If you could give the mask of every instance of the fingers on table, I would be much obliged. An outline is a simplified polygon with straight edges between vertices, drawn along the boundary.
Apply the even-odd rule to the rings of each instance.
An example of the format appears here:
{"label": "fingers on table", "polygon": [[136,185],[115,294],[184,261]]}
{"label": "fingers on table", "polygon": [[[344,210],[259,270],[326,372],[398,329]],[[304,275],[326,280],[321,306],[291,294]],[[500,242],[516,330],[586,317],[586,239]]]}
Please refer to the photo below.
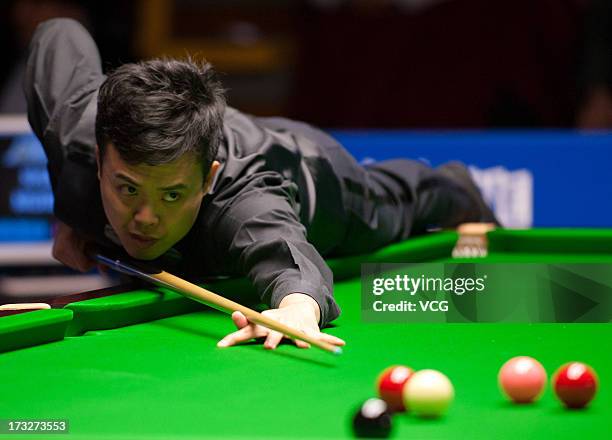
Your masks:
{"label": "fingers on table", "polygon": [[256,326],[250,324],[226,336],[218,342],[217,347],[227,347],[259,337],[265,336],[264,332],[260,330],[258,331]]}
{"label": "fingers on table", "polygon": [[346,345],[345,341],[335,336],[324,333],[320,333],[319,339],[325,342],[327,342],[331,344],[339,346],[343,346]]}
{"label": "fingers on table", "polygon": [[[338,346],[342,346],[346,345],[345,341],[337,337],[324,333],[317,331],[312,331],[302,330],[304,333],[312,338]],[[297,347],[302,348],[310,348],[310,344],[304,341],[296,339],[293,339]]]}
{"label": "fingers on table", "polygon": [[264,343],[264,348],[269,349],[275,349],[281,341],[283,339],[284,335],[283,334],[276,331],[270,330],[269,330],[268,334]]}
{"label": "fingers on table", "polygon": [[[246,317],[240,312],[233,312],[232,319],[235,325],[238,330],[227,335],[217,343],[217,347],[229,347],[253,339],[265,337],[264,348],[269,349],[275,349],[285,336],[278,331],[270,330],[262,326],[250,323]],[[317,331],[307,330],[302,329],[303,332],[309,336],[334,345],[341,346],[345,346],[345,341],[334,336]],[[304,341],[297,339],[292,339],[298,348],[309,348],[310,344]]]}
{"label": "fingers on table", "polygon": [[238,330],[225,336],[217,344],[218,347],[227,347],[252,338],[251,334],[253,333],[254,329],[250,326],[248,321],[246,317],[240,312],[234,311],[231,316],[235,326]]}
{"label": "fingers on table", "polygon": [[234,311],[231,316],[233,321],[235,325],[238,329],[242,329],[243,328],[249,324],[248,320],[243,313],[242,313],[238,311]]}
{"label": "fingers on table", "polygon": [[294,341],[297,347],[302,348],[310,348],[310,344],[304,341],[299,340],[295,339],[294,340]]}

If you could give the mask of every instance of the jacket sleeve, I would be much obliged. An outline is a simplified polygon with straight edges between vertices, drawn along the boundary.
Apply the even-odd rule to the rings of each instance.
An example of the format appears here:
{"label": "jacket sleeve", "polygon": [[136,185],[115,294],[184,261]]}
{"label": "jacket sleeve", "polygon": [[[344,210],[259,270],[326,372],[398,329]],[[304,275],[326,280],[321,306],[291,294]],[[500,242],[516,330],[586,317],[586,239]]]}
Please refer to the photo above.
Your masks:
{"label": "jacket sleeve", "polygon": [[99,52],[89,33],[77,22],[71,19],[52,19],[39,25],[30,43],[24,82],[24,89],[28,106],[28,118],[32,129],[43,145],[48,161],[49,174],[55,198],[55,214],[65,222],[75,202],[95,190],[96,180],[95,149],[95,120],[97,108],[97,90],[105,78],[102,72]]}
{"label": "jacket sleeve", "polygon": [[263,171],[251,176],[240,190],[232,195],[227,207],[216,218],[214,230],[219,232],[215,238],[218,255],[223,255],[226,260],[225,265],[248,277],[256,288],[263,302],[276,309],[283,298],[290,293],[301,293],[311,296],[319,305],[321,316],[319,325],[323,327],[340,315],[340,311],[333,297],[333,274],[314,246],[307,241],[305,228],[299,221],[296,202],[297,186],[277,172]]}

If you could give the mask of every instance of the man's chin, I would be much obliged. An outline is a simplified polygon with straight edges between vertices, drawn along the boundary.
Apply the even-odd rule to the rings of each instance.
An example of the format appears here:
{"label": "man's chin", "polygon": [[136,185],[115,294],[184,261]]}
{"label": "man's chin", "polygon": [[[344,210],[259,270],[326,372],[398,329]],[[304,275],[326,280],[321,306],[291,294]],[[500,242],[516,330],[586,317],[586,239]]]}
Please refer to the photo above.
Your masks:
{"label": "man's chin", "polygon": [[133,258],[140,260],[153,260],[159,257],[164,254],[165,250],[147,249],[135,249],[123,246],[124,248],[129,255]]}

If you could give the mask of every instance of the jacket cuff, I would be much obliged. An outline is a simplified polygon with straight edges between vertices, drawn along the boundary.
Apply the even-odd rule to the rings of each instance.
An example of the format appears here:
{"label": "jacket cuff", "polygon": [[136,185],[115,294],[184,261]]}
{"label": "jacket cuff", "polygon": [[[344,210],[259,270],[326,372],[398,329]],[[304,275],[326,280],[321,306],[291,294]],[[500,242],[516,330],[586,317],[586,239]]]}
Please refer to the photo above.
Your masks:
{"label": "jacket cuff", "polygon": [[281,283],[275,287],[270,299],[270,306],[277,309],[284,297],[290,294],[297,293],[308,295],[314,299],[319,306],[320,312],[319,328],[323,328],[328,324],[339,316],[340,310],[327,286],[321,285],[316,286],[306,281],[297,281],[288,281]]}

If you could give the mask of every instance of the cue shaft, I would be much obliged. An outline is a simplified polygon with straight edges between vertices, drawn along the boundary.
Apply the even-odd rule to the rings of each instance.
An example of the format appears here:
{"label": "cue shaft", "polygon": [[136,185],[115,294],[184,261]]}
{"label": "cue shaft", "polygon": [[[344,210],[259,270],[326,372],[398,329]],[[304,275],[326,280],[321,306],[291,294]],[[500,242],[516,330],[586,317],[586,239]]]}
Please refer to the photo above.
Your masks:
{"label": "cue shaft", "polygon": [[341,353],[341,349],[329,343],[319,340],[270,318],[260,313],[199,286],[169,273],[164,271],[154,274],[149,274],[148,277],[153,278],[163,285],[168,286],[190,298],[224,312],[231,313],[238,311],[244,314],[249,321],[263,326],[267,328],[281,333],[291,338],[298,339],[332,353],[337,354]]}

